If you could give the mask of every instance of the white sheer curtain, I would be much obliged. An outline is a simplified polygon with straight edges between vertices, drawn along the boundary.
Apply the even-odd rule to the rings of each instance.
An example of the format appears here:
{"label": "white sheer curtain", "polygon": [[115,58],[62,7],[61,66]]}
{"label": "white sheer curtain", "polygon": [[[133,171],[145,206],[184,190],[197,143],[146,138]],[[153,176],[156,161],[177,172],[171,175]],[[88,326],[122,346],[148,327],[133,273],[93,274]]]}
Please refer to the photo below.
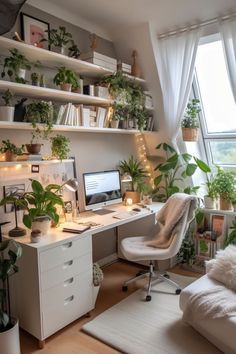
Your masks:
{"label": "white sheer curtain", "polygon": [[156,56],[161,87],[163,96],[163,100],[165,119],[166,134],[170,142],[177,148],[176,140],[185,108],[188,100],[193,78],[197,49],[202,30],[198,27],[197,29],[191,30],[161,39],[158,39],[158,44],[157,46],[158,52]]}
{"label": "white sheer curtain", "polygon": [[231,84],[231,85],[235,100],[236,102],[236,18],[232,19],[223,21],[219,23],[221,36],[223,44],[225,57],[226,58],[227,68]]}

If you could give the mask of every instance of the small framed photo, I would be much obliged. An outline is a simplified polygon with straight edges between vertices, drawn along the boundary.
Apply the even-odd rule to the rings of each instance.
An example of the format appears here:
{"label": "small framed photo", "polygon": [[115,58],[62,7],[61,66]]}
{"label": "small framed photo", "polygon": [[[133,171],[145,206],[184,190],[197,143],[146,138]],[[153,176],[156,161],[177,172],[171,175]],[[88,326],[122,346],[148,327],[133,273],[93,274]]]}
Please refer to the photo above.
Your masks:
{"label": "small framed photo", "polygon": [[211,231],[215,233],[216,238],[218,238],[222,236],[222,239],[225,235],[225,216],[223,215],[212,214],[211,217]]}
{"label": "small framed photo", "polygon": [[40,48],[42,48],[50,50],[50,47],[47,41],[42,42],[40,41],[44,38],[48,39],[49,37],[49,32],[44,32],[51,29],[50,28],[49,23],[46,22],[31,16],[24,13],[21,13],[21,25],[22,37],[26,44],[30,44]]}
{"label": "small framed photo", "polygon": [[[25,190],[25,185],[23,184],[13,184],[15,185],[11,185],[3,186],[4,197],[14,196],[15,197],[20,197],[24,194]],[[10,213],[14,211],[14,204],[9,204],[11,203],[4,205],[5,209],[5,213]],[[18,206],[18,210],[20,209]]]}

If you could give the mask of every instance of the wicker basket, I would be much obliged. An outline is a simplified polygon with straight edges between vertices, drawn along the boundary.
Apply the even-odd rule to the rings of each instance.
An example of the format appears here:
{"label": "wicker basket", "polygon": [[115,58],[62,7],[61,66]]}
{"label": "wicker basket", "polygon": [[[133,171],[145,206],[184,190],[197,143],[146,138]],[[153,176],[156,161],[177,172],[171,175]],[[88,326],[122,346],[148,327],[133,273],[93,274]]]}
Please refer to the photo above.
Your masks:
{"label": "wicker basket", "polygon": [[198,139],[198,133],[199,129],[197,128],[182,128],[182,133],[183,141],[197,141]]}

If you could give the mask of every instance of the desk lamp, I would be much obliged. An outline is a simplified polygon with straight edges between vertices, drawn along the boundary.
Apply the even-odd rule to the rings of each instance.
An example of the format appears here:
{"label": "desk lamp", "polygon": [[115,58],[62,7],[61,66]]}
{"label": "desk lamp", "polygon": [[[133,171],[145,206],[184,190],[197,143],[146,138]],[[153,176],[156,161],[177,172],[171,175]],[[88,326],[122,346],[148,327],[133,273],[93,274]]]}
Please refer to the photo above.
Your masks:
{"label": "desk lamp", "polygon": [[9,236],[14,237],[18,237],[26,235],[26,229],[22,228],[18,226],[17,211],[17,206],[15,202],[13,203],[14,205],[15,220],[15,224],[16,226],[8,232]]}

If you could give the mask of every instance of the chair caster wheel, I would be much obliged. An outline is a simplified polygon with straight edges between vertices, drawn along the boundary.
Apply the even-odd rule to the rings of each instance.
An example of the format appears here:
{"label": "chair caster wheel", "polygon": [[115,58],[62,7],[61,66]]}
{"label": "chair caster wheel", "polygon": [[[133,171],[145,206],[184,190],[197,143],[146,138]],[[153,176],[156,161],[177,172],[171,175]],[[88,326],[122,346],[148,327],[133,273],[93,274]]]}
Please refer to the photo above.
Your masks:
{"label": "chair caster wheel", "polygon": [[170,278],[169,274],[165,273],[163,276],[168,279]]}
{"label": "chair caster wheel", "polygon": [[146,302],[147,302],[151,301],[151,297],[152,299],[151,295],[147,295],[146,298]]}
{"label": "chair caster wheel", "polygon": [[182,289],[178,288],[178,290],[177,288],[175,292],[177,295],[180,294]]}
{"label": "chair caster wheel", "polygon": [[127,292],[128,290],[128,286],[123,286],[122,289],[123,292]]}

